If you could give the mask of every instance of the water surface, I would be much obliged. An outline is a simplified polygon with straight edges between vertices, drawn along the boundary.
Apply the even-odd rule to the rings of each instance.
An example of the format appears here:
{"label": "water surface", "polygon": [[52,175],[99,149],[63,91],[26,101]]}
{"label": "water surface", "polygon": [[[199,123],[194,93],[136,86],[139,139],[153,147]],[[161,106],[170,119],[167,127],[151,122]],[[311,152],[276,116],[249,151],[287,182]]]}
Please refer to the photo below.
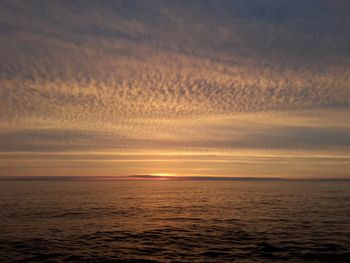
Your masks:
{"label": "water surface", "polygon": [[350,262],[350,183],[344,182],[249,182],[227,181],[1,181],[0,189],[0,262],[12,262],[16,261],[31,262],[75,262],[230,262]]}

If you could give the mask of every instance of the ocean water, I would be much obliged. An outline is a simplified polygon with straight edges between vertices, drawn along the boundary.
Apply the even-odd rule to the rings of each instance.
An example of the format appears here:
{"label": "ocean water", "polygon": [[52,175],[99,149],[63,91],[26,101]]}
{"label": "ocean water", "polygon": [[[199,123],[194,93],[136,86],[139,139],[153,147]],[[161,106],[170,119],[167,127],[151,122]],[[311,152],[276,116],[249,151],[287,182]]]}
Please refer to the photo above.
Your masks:
{"label": "ocean water", "polygon": [[344,182],[261,182],[229,181],[61,181],[0,181],[0,262],[350,262],[350,183]]}

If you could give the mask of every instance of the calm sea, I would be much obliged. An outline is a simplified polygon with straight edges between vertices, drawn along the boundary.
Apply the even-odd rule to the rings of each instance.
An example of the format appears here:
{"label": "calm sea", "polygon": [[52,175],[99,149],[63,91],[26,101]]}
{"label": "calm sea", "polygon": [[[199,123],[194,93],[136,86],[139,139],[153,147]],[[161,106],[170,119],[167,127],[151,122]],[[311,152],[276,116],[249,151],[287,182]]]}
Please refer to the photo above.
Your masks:
{"label": "calm sea", "polygon": [[24,261],[29,262],[217,262],[350,262],[350,182],[253,182],[221,181],[0,181],[0,262]]}

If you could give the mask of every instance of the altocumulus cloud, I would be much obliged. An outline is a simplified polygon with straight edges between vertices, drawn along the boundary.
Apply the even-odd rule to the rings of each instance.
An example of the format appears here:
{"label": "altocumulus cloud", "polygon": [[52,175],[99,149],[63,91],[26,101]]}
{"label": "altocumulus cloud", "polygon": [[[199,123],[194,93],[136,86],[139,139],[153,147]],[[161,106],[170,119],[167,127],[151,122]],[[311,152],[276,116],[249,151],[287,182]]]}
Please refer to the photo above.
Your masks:
{"label": "altocumulus cloud", "polygon": [[[206,151],[254,149],[328,151],[349,152],[349,126],[336,124],[331,119],[344,123],[350,107],[350,33],[349,2],[344,0],[280,1],[133,1],[0,1],[0,103],[1,151],[122,151],[135,149],[156,150]],[[301,123],[286,127],[283,119],[292,120],[301,117]]]}

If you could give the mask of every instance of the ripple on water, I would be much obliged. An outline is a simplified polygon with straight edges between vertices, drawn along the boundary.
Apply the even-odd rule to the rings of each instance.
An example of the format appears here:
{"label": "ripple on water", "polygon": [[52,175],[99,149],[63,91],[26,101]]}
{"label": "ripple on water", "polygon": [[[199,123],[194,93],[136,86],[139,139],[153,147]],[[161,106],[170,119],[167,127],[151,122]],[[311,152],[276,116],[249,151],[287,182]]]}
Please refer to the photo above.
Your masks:
{"label": "ripple on water", "polygon": [[[116,183],[86,184],[82,183],[66,184],[64,193],[56,191],[55,184],[31,184],[14,187],[0,185],[0,190],[5,198],[0,200],[0,207],[5,208],[0,215],[0,262],[172,262],[350,262],[350,214],[349,205],[350,188],[339,185],[311,185],[307,187],[293,184],[286,186],[280,183],[261,184],[196,183],[186,182],[186,188],[181,182],[163,183]],[[319,202],[325,199],[333,204]],[[312,206],[312,211],[304,208]]]}

